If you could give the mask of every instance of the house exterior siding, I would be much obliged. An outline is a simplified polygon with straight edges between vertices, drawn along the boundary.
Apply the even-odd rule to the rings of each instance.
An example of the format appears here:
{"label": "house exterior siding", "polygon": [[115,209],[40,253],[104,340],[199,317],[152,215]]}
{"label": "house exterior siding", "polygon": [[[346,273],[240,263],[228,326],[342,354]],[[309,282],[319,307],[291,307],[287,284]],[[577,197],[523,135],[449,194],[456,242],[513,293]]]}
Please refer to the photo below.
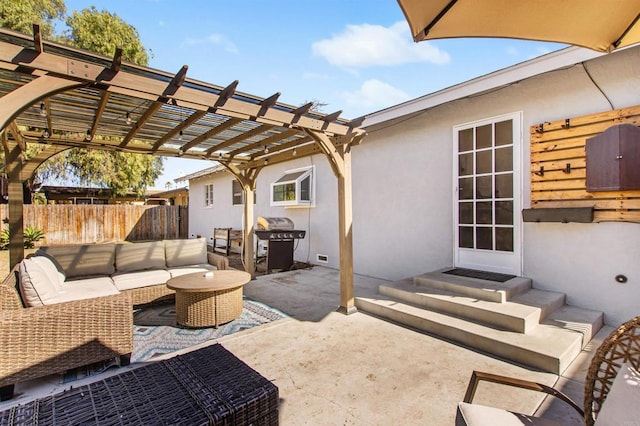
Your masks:
{"label": "house exterior siding", "polygon": [[[530,208],[530,150],[529,127],[541,123],[640,104],[640,75],[637,71],[640,60],[640,48],[636,47],[587,61],[585,65],[590,75],[606,95],[600,92],[580,64],[542,74],[470,97],[449,102],[418,113],[413,118],[401,117],[367,128],[368,136],[354,151],[354,251],[356,272],[389,279],[398,279],[453,265],[453,129],[455,125],[519,111],[523,116],[521,170],[522,208]],[[566,293],[568,304],[605,312],[605,322],[614,326],[638,314],[640,295],[640,224],[619,222],[585,223],[524,223],[522,227],[523,275],[532,279],[534,288]],[[397,239],[384,253],[371,248],[396,235]],[[385,200],[386,207],[378,214],[372,213],[378,200]],[[614,279],[620,273],[629,279],[625,285]]]}
{"label": "house exterior siding", "polygon": [[[323,154],[300,159],[262,169],[259,175],[256,187],[255,217],[286,216],[293,221],[296,229],[308,231],[306,237],[296,242],[294,254],[294,260],[302,262],[316,263],[317,254],[327,255],[328,263],[322,265],[334,268],[339,268],[338,224],[337,211],[337,181],[329,164]],[[243,205],[232,205],[232,187],[233,175],[224,171],[189,180],[190,192],[189,219],[191,235],[200,235],[210,240],[214,227],[230,227],[238,230],[242,229]],[[287,207],[270,205],[270,185],[287,171],[315,165],[314,177],[316,183],[315,207]],[[206,184],[213,184],[213,206],[205,207],[204,193]]]}
{"label": "house exterior siding", "polygon": [[[520,164],[521,208],[530,208],[530,150],[529,127],[536,124],[640,104],[640,48],[636,47],[571,65],[498,86],[488,85],[469,96],[426,107],[407,115],[400,112],[394,117],[394,108],[371,114],[373,125],[364,124],[368,134],[360,146],[353,147],[352,162],[353,190],[353,248],[355,273],[390,280],[401,279],[454,265],[454,126],[511,113],[520,113],[522,117],[520,157],[516,159]],[[605,312],[605,322],[615,326],[638,314],[637,304],[640,297],[640,224],[619,222],[585,223],[523,223],[521,228],[522,248],[522,275],[532,278],[534,288],[567,293],[567,304]],[[265,168],[259,173],[255,216],[287,216],[293,220],[297,228],[307,230],[307,239],[300,240],[294,255],[296,260],[316,263],[317,254],[327,255],[329,267],[339,268],[336,179],[325,157],[319,155]],[[190,233],[210,237],[214,227],[241,228],[243,208],[232,205],[231,174],[218,173],[190,181]],[[272,207],[269,203],[269,185],[286,171],[315,164],[316,206],[311,208]],[[204,185],[208,183],[214,183],[214,207],[204,209]],[[614,279],[620,273],[628,278],[627,284],[620,284]],[[410,103],[414,111],[419,101]],[[375,120],[376,114],[386,118]],[[396,110],[404,111],[401,104]]]}

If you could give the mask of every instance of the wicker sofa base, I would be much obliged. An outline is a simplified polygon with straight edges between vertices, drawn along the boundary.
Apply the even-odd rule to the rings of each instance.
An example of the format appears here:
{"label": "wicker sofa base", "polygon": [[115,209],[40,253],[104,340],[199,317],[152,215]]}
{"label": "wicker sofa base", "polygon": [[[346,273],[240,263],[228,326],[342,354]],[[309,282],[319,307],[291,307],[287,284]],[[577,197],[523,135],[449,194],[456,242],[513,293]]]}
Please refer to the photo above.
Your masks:
{"label": "wicker sofa base", "polygon": [[160,285],[155,285],[124,290],[122,292],[130,295],[132,305],[136,306],[172,300],[175,296],[175,291],[167,288],[166,284],[158,284]]}
{"label": "wicker sofa base", "polygon": [[163,361],[157,362],[110,377],[101,381],[71,389],[61,393],[43,398],[0,412],[0,425],[91,424],[102,425],[141,424],[238,425],[277,425],[279,400],[277,387],[219,344],[211,346]]}

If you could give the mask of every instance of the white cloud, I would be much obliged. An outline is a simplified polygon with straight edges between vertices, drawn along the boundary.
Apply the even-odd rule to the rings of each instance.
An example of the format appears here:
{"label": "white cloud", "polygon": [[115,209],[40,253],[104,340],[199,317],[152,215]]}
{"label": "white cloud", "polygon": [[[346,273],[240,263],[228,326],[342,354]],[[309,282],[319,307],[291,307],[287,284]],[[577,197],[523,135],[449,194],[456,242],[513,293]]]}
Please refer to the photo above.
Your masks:
{"label": "white cloud", "polygon": [[183,44],[187,46],[193,46],[207,44],[215,46],[220,46],[226,51],[235,54],[239,53],[237,46],[230,40],[224,36],[220,34],[211,34],[203,38],[191,38],[189,37],[184,40]]}
{"label": "white cloud", "polygon": [[376,79],[371,79],[364,82],[359,89],[354,92],[344,92],[339,95],[348,105],[359,108],[370,110],[386,107],[400,103],[410,99],[409,95],[401,90]]}
{"label": "white cloud", "polygon": [[321,56],[334,65],[347,68],[354,68],[374,66],[392,66],[406,63],[423,62],[428,62],[436,64],[446,64],[451,60],[448,53],[439,49],[428,42],[414,43],[411,39],[406,22],[399,22],[389,27],[368,24],[356,25],[348,25],[342,33],[335,35],[330,39],[321,40],[313,43],[312,48],[314,55]]}
{"label": "white cloud", "polygon": [[507,46],[506,49],[506,53],[511,56],[519,56],[520,54],[520,53],[518,49],[512,46]]}

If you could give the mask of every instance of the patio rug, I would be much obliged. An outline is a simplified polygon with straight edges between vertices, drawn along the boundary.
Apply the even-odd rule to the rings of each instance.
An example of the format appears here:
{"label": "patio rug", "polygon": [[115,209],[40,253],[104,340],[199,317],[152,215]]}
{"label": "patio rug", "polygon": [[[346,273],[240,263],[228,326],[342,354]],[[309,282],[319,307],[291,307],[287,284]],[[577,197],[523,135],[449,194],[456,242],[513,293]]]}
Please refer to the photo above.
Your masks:
{"label": "patio rug", "polygon": [[[217,328],[188,329],[176,325],[175,314],[175,306],[173,302],[134,310],[134,328],[133,333],[134,345],[131,362],[136,363],[145,361],[156,356],[172,352],[207,341],[288,317],[288,315],[263,303],[255,301],[243,296],[243,311],[239,318]],[[119,360],[117,358],[67,371],[61,376],[61,384],[81,379],[88,376],[99,374],[111,368],[119,367]]]}
{"label": "patio rug", "polygon": [[492,281],[499,282],[505,282],[517,276],[513,275],[499,273],[484,271],[470,269],[460,268],[455,268],[442,273],[453,275],[465,277]]}

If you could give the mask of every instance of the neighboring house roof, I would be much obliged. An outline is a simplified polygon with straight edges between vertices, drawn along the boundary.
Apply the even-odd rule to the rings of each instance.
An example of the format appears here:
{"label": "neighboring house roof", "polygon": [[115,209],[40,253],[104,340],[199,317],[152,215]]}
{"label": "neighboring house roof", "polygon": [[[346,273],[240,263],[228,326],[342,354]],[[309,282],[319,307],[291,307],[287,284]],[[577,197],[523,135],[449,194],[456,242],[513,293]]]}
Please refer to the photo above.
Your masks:
{"label": "neighboring house roof", "polygon": [[226,171],[226,167],[220,164],[216,164],[216,165],[184,176],[174,179],[174,183],[187,182],[190,180],[199,178],[224,171]]}
{"label": "neighboring house roof", "polygon": [[179,187],[181,188],[177,188],[169,190],[158,192],[153,194],[153,197],[164,198],[169,198],[173,196],[179,195],[181,194],[188,195],[188,193],[189,189],[185,187]]}
{"label": "neighboring house roof", "polygon": [[[74,197],[94,197],[98,196],[107,197],[113,197],[112,190],[108,188],[86,187],[60,186],[50,186],[46,185],[40,187],[37,192],[43,193],[47,196],[54,195]],[[157,196],[157,191],[153,190],[148,190],[142,197],[138,197],[138,195],[134,193],[128,193],[121,197],[114,197],[117,198],[144,198],[152,196]]]}
{"label": "neighboring house roof", "polygon": [[368,127],[421,111],[459,99],[501,87],[538,75],[589,60],[604,55],[593,50],[577,47],[569,47],[490,73],[415,99],[366,115],[362,127]]}

